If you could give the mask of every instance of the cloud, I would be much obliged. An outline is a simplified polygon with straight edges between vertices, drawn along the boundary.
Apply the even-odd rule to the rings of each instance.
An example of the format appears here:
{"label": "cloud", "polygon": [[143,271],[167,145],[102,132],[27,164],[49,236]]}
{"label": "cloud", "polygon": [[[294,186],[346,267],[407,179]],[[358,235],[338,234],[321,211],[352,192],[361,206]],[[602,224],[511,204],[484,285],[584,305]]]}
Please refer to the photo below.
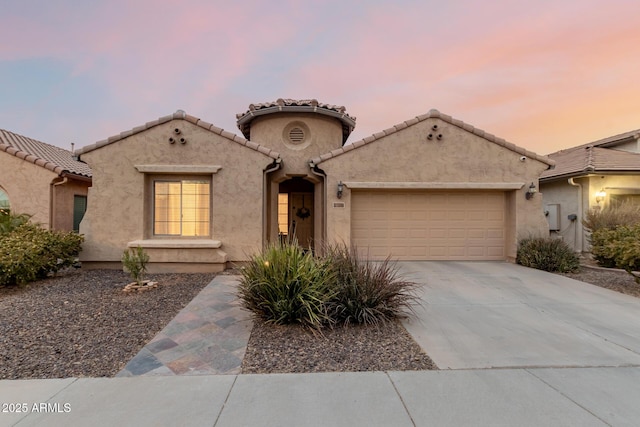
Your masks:
{"label": "cloud", "polygon": [[[37,123],[52,133],[45,140],[62,141],[60,128],[77,132],[74,138],[82,146],[182,108],[188,112],[237,133],[234,114],[245,110],[249,103],[269,101],[282,97],[309,98],[346,106],[349,113],[359,118],[352,139],[359,139],[436,108],[524,147],[544,152],[559,144],[577,144],[609,132],[620,132],[639,127],[633,112],[638,112],[640,60],[640,33],[632,16],[640,16],[640,3],[612,0],[604,8],[600,0],[517,2],[503,0],[480,3],[473,1],[370,1],[338,2],[258,1],[156,0],[93,2],[58,1],[54,4],[25,0],[4,7],[0,37],[13,42],[0,45],[0,65],[14,69],[25,61],[39,60],[42,68],[30,78],[47,82],[36,85],[41,94],[33,94],[27,79],[16,79],[12,94],[28,107],[23,123]],[[16,120],[5,111],[0,113],[2,120]]]}

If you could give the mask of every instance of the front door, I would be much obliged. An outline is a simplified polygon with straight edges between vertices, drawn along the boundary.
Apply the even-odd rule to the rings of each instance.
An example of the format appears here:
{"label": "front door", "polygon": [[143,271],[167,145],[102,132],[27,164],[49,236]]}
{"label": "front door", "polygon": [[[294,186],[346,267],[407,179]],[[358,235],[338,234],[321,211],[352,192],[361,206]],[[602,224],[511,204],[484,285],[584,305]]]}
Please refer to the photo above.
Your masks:
{"label": "front door", "polygon": [[300,245],[304,248],[311,248],[314,235],[314,226],[313,193],[307,192],[293,192],[289,194],[289,229]]}

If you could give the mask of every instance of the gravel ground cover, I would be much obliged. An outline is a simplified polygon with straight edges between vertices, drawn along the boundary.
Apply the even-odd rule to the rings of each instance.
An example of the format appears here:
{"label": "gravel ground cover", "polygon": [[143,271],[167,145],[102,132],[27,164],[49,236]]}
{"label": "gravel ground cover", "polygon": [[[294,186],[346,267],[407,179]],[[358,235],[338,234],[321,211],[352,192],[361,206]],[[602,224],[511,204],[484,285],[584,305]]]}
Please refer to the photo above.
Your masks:
{"label": "gravel ground cover", "polygon": [[149,275],[148,278],[159,282],[159,287],[144,292],[126,293],[121,290],[131,280],[127,274],[116,270],[99,270],[79,271],[69,270],[56,277],[33,283],[23,288],[0,288],[0,379],[87,377],[111,377],[121,370],[128,361],[213,279],[214,274],[173,274]]}
{"label": "gravel ground cover", "polygon": [[592,284],[636,297],[640,297],[640,284],[637,284],[631,275],[624,271],[599,268],[588,267],[582,266],[577,273],[566,273],[565,276]]}
{"label": "gravel ground cover", "polygon": [[435,364],[413,339],[399,322],[388,322],[377,326],[371,325],[366,326],[356,325],[344,326],[313,333],[296,325],[285,325],[281,326],[266,324],[262,321],[256,319],[242,365],[242,373],[281,373],[328,372],[406,370],[438,369]]}
{"label": "gravel ground cover", "polygon": [[[67,271],[57,277],[34,283],[24,288],[0,288],[0,379],[86,377],[114,376],[154,336],[214,278],[213,274],[178,274],[150,275],[150,279],[160,282],[159,287],[145,292],[126,294],[121,289],[131,280],[124,272],[113,270]],[[296,326],[272,326],[256,320],[243,364],[243,373],[346,371],[438,369],[398,322],[391,322],[378,326],[355,326],[335,328],[316,335]],[[625,272],[584,268],[566,276],[631,295],[640,297],[640,286]]]}

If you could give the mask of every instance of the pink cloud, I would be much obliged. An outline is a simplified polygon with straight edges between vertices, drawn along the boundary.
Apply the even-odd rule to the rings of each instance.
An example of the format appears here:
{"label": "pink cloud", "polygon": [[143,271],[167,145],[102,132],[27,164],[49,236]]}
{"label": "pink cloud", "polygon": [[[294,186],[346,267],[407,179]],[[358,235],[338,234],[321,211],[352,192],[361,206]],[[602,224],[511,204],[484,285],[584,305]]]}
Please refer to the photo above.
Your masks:
{"label": "pink cloud", "polygon": [[[181,108],[233,131],[233,114],[242,111],[251,102],[269,101],[281,97],[315,97],[324,102],[343,105],[358,119],[354,138],[361,138],[436,108],[520,145],[545,153],[559,144],[575,144],[639,127],[635,114],[639,109],[640,33],[633,17],[640,15],[640,3],[613,0],[607,9],[597,0],[562,2],[546,0],[528,4],[503,0],[481,3],[470,1],[371,4],[336,2],[321,5],[298,2],[248,2],[145,0],[135,2],[116,0],[71,7],[50,6],[42,11],[6,12],[0,30],[0,37],[14,42],[0,45],[0,55],[6,60],[49,57],[70,64],[70,79],[87,76],[105,89],[122,110],[97,119],[91,126],[100,139]],[[252,94],[245,91],[250,82],[259,93]],[[254,81],[259,73],[265,82],[258,86]]]}

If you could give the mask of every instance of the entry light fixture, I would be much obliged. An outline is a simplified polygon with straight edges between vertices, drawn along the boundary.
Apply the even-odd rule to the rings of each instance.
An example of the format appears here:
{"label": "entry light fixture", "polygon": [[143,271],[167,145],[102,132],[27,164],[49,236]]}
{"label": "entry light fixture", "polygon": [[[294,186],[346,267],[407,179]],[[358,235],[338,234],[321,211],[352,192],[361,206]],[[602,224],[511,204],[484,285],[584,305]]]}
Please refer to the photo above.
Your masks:
{"label": "entry light fixture", "polygon": [[337,198],[341,199],[343,194],[344,186],[345,185],[341,182],[343,181],[339,181],[338,185],[337,186]]}
{"label": "entry light fixture", "polygon": [[596,203],[599,204],[603,201],[605,200],[607,194],[605,190],[603,189],[599,190],[601,191],[596,192],[595,197]]}
{"label": "entry light fixture", "polygon": [[533,182],[532,182],[526,194],[526,199],[528,200],[532,199],[537,191],[537,190]]}

